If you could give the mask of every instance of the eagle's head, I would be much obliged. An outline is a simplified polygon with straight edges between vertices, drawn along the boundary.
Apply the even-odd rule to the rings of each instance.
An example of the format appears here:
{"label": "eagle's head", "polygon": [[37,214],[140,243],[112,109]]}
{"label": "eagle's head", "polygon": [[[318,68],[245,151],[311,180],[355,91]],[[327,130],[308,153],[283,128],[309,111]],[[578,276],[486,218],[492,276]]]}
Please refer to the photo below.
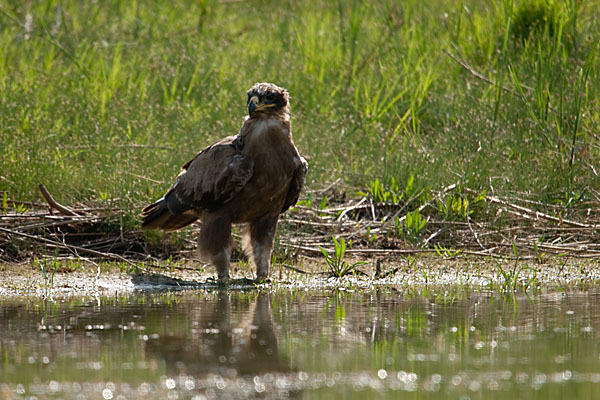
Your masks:
{"label": "eagle's head", "polygon": [[248,98],[247,103],[249,115],[250,118],[257,116],[266,116],[276,114],[289,114],[289,94],[285,89],[271,83],[257,83],[247,92]]}

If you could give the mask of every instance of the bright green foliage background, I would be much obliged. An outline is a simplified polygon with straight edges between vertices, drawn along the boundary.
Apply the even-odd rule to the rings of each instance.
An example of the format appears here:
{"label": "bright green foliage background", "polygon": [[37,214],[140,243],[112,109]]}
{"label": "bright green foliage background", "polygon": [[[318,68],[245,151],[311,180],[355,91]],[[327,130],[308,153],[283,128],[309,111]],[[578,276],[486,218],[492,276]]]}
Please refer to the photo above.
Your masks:
{"label": "bright green foliage background", "polygon": [[[521,192],[522,196],[553,202],[593,197],[598,186],[599,82],[599,0],[584,1],[390,0],[240,1],[13,1],[0,1],[0,187],[13,201],[38,199],[37,184],[42,183],[64,203],[114,201],[133,208],[162,195],[184,162],[215,139],[237,132],[245,116],[245,91],[257,81],[271,81],[287,88],[291,92],[294,139],[310,163],[308,187],[316,190],[341,177],[351,197],[377,179],[387,184],[394,178],[402,188],[412,175],[416,187],[436,190],[456,182],[478,191]],[[470,66],[471,73],[448,56],[446,50]]]}

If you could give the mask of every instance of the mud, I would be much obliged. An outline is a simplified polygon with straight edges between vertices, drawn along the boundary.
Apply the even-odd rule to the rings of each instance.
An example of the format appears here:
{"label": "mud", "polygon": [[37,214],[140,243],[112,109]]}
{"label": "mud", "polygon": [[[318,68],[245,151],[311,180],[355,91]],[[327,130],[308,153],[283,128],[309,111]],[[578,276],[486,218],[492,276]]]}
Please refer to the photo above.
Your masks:
{"label": "mud", "polygon": [[[395,286],[400,287],[429,285],[436,286],[455,285],[480,287],[494,289],[533,289],[537,287],[600,283],[600,268],[595,260],[556,259],[544,264],[507,261],[472,259],[445,260],[437,258],[431,258],[410,261],[400,260],[382,261],[378,270],[375,262],[361,265],[357,274],[340,278],[331,276],[320,259],[304,260],[301,266],[275,265],[269,282],[257,284],[251,281],[253,271],[243,264],[235,264],[232,270],[232,279],[227,290],[246,289],[258,287],[275,289],[280,288],[305,289],[314,288],[332,288],[367,289],[379,286]],[[170,267],[148,268],[142,271],[131,268],[99,266],[83,262],[76,269],[62,268],[44,272],[32,263],[10,264],[0,264],[0,296],[60,296],[124,294],[140,290],[169,290],[212,289],[223,288],[214,279],[212,268],[189,261],[178,264],[176,268]]]}

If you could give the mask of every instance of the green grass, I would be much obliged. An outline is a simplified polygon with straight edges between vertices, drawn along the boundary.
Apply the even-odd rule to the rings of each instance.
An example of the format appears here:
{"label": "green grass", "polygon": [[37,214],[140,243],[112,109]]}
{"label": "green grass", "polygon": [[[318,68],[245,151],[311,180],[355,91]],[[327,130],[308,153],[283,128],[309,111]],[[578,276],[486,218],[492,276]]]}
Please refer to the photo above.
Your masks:
{"label": "green grass", "polygon": [[[0,191],[7,192],[9,201],[38,199],[37,183],[44,183],[60,202],[112,203],[137,211],[142,204],[157,198],[167,189],[181,164],[217,138],[236,133],[245,115],[245,91],[256,81],[272,81],[289,89],[292,99],[294,139],[310,162],[307,188],[320,188],[342,176],[348,193],[366,192],[375,180],[404,189],[414,175],[414,187],[437,190],[457,182],[479,192],[493,187],[496,193],[518,191],[538,200],[559,203],[567,198],[589,199],[598,179],[591,167],[598,158],[599,106],[598,1],[438,1],[347,0],[218,2],[214,1],[143,2],[114,0],[103,2],[59,1],[0,1]],[[443,52],[448,51],[495,84],[486,83],[461,67]]]}

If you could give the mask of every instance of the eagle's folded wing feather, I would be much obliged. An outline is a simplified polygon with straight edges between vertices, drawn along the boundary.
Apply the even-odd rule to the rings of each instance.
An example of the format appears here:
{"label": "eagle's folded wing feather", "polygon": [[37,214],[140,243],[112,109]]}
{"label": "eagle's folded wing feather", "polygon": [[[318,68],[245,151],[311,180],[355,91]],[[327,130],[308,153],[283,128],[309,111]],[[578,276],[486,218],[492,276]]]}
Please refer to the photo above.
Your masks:
{"label": "eagle's folded wing feather", "polygon": [[175,182],[167,192],[165,196],[142,210],[142,229],[153,229],[157,228],[169,231],[180,229],[194,222],[204,210],[211,211],[230,201],[246,184],[253,175],[253,164],[251,160],[243,156],[240,151],[241,145],[239,137],[230,136],[206,148],[185,164]]}
{"label": "eagle's folded wing feather", "polygon": [[303,158],[305,157],[300,157],[300,162],[294,172],[286,198],[284,205],[281,211],[281,214],[297,203],[299,196],[304,184],[306,173],[307,175],[308,167],[307,161]]}
{"label": "eagle's folded wing feather", "polygon": [[184,166],[175,183],[167,195],[167,200],[172,197],[173,208],[172,212],[178,209],[205,209],[209,211],[215,209],[231,200],[246,184],[253,175],[253,161],[242,155],[233,143],[236,137],[232,136],[222,140],[205,149]]}

